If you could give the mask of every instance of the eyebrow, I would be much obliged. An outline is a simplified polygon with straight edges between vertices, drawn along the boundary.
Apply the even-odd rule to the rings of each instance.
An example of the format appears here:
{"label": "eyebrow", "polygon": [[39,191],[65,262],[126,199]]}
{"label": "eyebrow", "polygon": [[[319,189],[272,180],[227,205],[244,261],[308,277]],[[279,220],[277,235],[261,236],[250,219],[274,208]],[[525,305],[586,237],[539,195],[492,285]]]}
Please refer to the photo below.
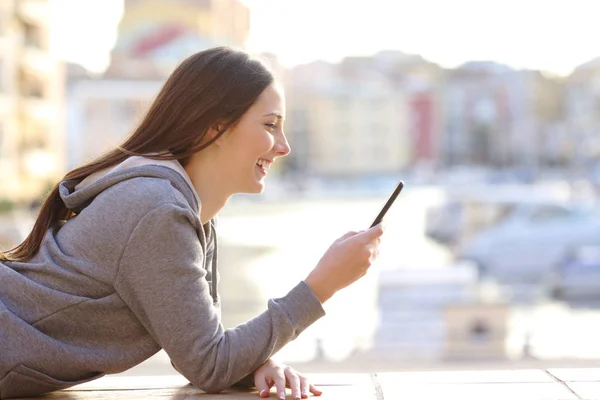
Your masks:
{"label": "eyebrow", "polygon": [[271,112],[273,113],[269,113],[262,116],[265,117],[270,116],[274,116],[278,118],[277,119],[281,120],[283,119],[282,115],[275,112]]}

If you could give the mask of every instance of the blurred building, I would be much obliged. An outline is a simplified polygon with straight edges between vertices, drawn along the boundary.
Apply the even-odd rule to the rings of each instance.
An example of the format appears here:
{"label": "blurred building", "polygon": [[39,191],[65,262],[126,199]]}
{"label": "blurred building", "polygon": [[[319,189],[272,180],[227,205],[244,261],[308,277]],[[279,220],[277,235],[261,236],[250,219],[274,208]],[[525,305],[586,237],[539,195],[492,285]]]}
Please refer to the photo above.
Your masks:
{"label": "blurred building", "polygon": [[374,75],[357,77],[345,76],[339,70],[339,66],[328,66],[320,63],[297,68],[291,75],[288,86],[288,116],[287,131],[292,149],[288,162],[289,168],[301,174],[319,177],[346,178],[396,173],[405,168],[410,161],[412,151],[409,138],[406,96],[392,88],[384,77]]}
{"label": "blurred building", "polygon": [[292,152],[288,161],[289,168],[303,175],[322,177],[336,177],[355,178],[383,175],[395,176],[411,165],[422,163],[436,163],[439,155],[439,134],[442,122],[438,81],[441,69],[417,56],[395,51],[385,51],[370,57],[348,57],[336,65],[320,62],[295,67],[287,77],[288,105],[288,118],[287,129],[292,147]]}
{"label": "blurred building", "polygon": [[96,78],[83,77],[74,69],[70,70],[68,89],[68,127],[70,147],[69,168],[96,157],[117,145],[133,131],[167,77],[180,61],[194,53],[213,46],[224,45],[243,48],[249,32],[249,9],[238,0],[125,0],[123,16],[118,28],[118,38],[111,55],[111,63],[104,75]]}
{"label": "blurred building", "polygon": [[600,161],[600,56],[576,68],[566,81],[565,97],[566,117],[566,125],[570,138],[568,147],[574,164],[583,167],[587,164]]}
{"label": "blurred building", "polygon": [[[444,102],[445,130],[443,147],[444,165],[467,165],[471,164],[486,165],[505,165],[511,163],[510,144],[510,129],[516,119],[520,117],[514,113],[522,113],[525,105],[521,95],[525,93],[522,82],[515,79],[514,71],[506,66],[493,63],[468,63],[456,69],[448,71],[444,89]],[[518,94],[509,98],[509,89]]]}
{"label": "blurred building", "polygon": [[526,166],[533,172],[545,162],[549,138],[562,118],[563,112],[562,108],[563,102],[561,84],[544,76],[538,71],[517,71],[507,66],[491,62],[470,62],[454,70],[448,71],[443,90],[444,96],[444,131],[442,143],[442,151],[445,165],[472,165],[506,167],[517,166]]}
{"label": "blurred building", "polygon": [[67,101],[68,116],[67,123],[70,150],[68,156],[68,167],[72,169],[97,157],[102,153],[119,145],[126,136],[130,134],[147,109],[152,99],[160,89],[162,84],[161,80],[139,80],[102,78],[98,80],[84,79],[70,86]]}
{"label": "blurred building", "polygon": [[39,199],[54,181],[61,177],[65,169],[64,161],[66,154],[63,124],[64,73],[62,64],[51,57],[49,50],[49,5],[47,0],[1,0],[0,5],[0,172],[0,196],[15,201],[30,201]]}
{"label": "blurred building", "polygon": [[119,25],[117,42],[111,54],[112,61],[109,70],[112,75],[132,75],[138,78],[140,74],[151,74],[168,75],[171,71],[182,59],[202,49],[220,45],[226,45],[243,48],[249,33],[250,16],[248,7],[238,0],[124,0],[124,16]]}

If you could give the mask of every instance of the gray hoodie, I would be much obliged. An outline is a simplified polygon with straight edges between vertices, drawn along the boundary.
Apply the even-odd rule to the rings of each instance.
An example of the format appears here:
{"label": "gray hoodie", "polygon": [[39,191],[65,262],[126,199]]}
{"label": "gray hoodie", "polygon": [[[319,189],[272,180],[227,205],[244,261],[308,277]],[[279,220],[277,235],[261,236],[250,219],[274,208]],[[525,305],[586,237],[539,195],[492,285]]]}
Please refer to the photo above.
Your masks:
{"label": "gray hoodie", "polygon": [[37,255],[29,261],[0,263],[0,399],[37,395],[65,388],[109,374],[125,371],[164,349],[177,369],[195,386],[208,392],[217,392],[234,384],[247,376],[324,314],[323,306],[303,280],[284,297],[270,300],[266,312],[233,329],[224,329],[221,323],[216,271],[217,251],[214,220],[202,226],[199,217],[200,204],[187,176],[176,160],[158,165],[122,166],[89,178],[86,182],[66,181],[60,183],[60,194],[66,206],[78,214],[62,226],[48,230]]}

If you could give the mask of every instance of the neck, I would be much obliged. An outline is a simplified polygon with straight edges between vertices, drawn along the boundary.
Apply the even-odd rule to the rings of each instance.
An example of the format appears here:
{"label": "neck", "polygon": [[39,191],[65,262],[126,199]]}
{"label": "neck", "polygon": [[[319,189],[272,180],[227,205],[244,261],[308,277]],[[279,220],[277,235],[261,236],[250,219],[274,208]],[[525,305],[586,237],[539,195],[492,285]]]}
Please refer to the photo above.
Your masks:
{"label": "neck", "polygon": [[200,217],[202,224],[205,224],[213,218],[225,205],[231,195],[222,183],[227,182],[219,176],[218,171],[214,163],[206,162],[205,159],[198,157],[192,157],[189,162],[185,167],[185,169],[200,199],[201,204],[200,211]]}

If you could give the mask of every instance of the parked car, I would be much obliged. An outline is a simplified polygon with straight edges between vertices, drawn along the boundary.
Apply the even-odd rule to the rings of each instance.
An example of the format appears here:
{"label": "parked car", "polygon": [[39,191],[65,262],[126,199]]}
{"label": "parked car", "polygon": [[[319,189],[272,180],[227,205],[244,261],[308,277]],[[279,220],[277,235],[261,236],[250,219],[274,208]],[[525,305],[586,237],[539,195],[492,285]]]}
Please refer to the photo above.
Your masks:
{"label": "parked car", "polygon": [[454,248],[459,248],[481,231],[497,224],[513,211],[515,207],[525,203],[533,203],[537,204],[550,202],[565,201],[567,197],[566,191],[552,187],[534,187],[530,185],[512,184],[502,185],[475,185],[445,190],[444,201],[428,210],[426,217],[425,235],[441,244]]}
{"label": "parked car", "polygon": [[588,245],[600,245],[600,213],[597,209],[583,204],[546,202],[548,203],[530,203],[518,205],[503,219],[495,225],[481,231],[463,246],[458,253],[458,258],[469,260],[476,263],[481,275],[492,277],[504,282],[522,282],[537,283],[547,278],[549,274],[562,266],[570,253],[575,249]]}
{"label": "parked car", "polygon": [[549,282],[549,287],[552,297],[567,300],[600,300],[600,246],[582,246],[569,253],[562,266],[556,270],[550,275]]}

